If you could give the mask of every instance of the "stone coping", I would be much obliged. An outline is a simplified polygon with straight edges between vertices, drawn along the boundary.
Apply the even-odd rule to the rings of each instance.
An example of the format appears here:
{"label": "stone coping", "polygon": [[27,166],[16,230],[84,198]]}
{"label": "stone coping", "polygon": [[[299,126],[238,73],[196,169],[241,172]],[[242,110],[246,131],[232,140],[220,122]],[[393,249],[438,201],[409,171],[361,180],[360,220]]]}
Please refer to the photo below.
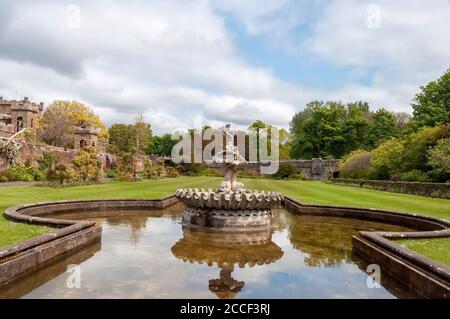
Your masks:
{"label": "stone coping", "polygon": [[173,195],[159,199],[111,199],[89,200],[72,200],[45,202],[14,206],[6,209],[5,214],[7,219],[23,223],[53,227],[56,230],[21,242],[4,247],[0,247],[0,286],[4,285],[41,266],[52,260],[77,250],[93,242],[101,240],[101,227],[92,221],[55,219],[49,217],[54,213],[124,208],[131,209],[161,209],[175,204],[177,200]]}
{"label": "stone coping", "polygon": [[[179,202],[175,195],[159,199],[105,199],[56,201],[14,206],[7,209],[4,214],[8,219],[24,223],[54,227],[57,230],[15,244],[0,248],[0,286],[8,283],[24,274],[29,272],[51,260],[69,253],[74,250],[85,246],[96,240],[101,240],[101,228],[93,221],[60,220],[51,218],[52,213],[124,208],[131,209],[153,208],[162,209]],[[393,241],[397,239],[450,237],[450,222],[442,219],[413,214],[375,209],[304,204],[292,198],[285,197],[284,205],[290,212],[303,214],[340,217],[371,220],[404,226],[418,230],[413,232],[360,232],[358,237],[354,237],[354,251],[368,257],[363,250],[367,248],[376,249],[386,256],[391,256],[390,264],[380,265],[388,272],[402,263],[407,263],[411,272],[420,272],[425,280],[438,282],[447,294],[438,294],[437,296],[450,298],[450,267],[403,247]],[[407,274],[410,281],[402,280],[413,289],[420,290],[411,280],[415,274]]]}
{"label": "stone coping", "polygon": [[[400,239],[426,239],[450,237],[450,221],[416,214],[383,210],[336,206],[326,206],[305,204],[291,198],[285,197],[285,205],[288,210],[294,213],[362,219],[370,220],[399,225],[415,229],[418,231],[401,232],[360,231],[358,236],[353,236],[353,250],[367,259],[377,263],[386,271],[420,294],[426,297],[450,298],[450,267],[400,245],[394,241]],[[428,286],[424,288],[422,284]]]}

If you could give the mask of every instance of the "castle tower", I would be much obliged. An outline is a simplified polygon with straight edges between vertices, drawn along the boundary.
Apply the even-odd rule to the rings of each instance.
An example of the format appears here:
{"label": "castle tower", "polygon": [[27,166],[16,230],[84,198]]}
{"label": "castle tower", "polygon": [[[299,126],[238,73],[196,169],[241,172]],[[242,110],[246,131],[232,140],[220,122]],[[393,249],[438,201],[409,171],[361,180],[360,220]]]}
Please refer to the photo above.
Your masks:
{"label": "castle tower", "polygon": [[38,119],[42,114],[44,105],[42,102],[38,104],[39,103],[30,102],[27,96],[24,99],[19,101],[15,100],[5,100],[0,96],[0,136],[9,137],[23,129],[32,129],[36,127]]}
{"label": "castle tower", "polygon": [[74,145],[74,149],[82,149],[86,147],[98,147],[98,136],[99,130],[91,127],[75,127],[74,134],[75,132]]}

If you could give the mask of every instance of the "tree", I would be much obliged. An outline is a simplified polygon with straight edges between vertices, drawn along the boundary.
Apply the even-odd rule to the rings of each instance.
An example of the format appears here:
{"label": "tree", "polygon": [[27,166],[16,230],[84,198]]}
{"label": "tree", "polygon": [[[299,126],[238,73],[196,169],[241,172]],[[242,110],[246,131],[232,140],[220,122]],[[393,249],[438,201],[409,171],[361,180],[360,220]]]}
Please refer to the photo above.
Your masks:
{"label": "tree", "polygon": [[437,173],[449,176],[450,174],[450,138],[448,138],[439,140],[435,147],[428,151],[428,163]]}
{"label": "tree", "polygon": [[139,155],[149,148],[148,147],[151,143],[152,133],[150,124],[146,123],[142,112],[139,112],[135,120],[133,127],[135,139],[134,143],[135,153]]}
{"label": "tree", "polygon": [[345,105],[340,102],[332,101],[323,102],[319,101],[314,101],[307,104],[304,110],[295,114],[290,124],[290,130],[293,136],[293,142],[290,155],[294,158],[331,157],[339,158],[349,151],[362,147],[365,141],[364,134],[366,134],[368,123],[368,106],[366,102],[356,102]]}
{"label": "tree", "polygon": [[57,106],[50,105],[44,112],[40,120],[38,128],[38,137],[43,141],[48,144],[53,146],[68,147],[68,148],[73,147],[74,134],[74,130],[75,124],[74,120],[64,109]]}
{"label": "tree", "polygon": [[415,97],[412,104],[413,110],[413,117],[411,123],[412,127],[417,130],[425,126],[433,127],[442,124],[450,123],[450,69],[448,69],[440,78],[427,84],[425,87],[421,86],[421,91]]}
{"label": "tree", "polygon": [[141,154],[147,152],[151,144],[152,140],[152,133],[150,124],[146,123],[142,116],[138,115],[134,124],[113,124],[109,129],[109,140],[110,144],[115,145],[121,153],[137,153]]}
{"label": "tree", "polygon": [[[267,124],[260,120],[257,120],[251,124],[247,129],[256,133],[257,151],[258,151],[257,156],[257,160],[260,161],[260,152],[259,154],[260,146],[260,132],[263,128],[267,130],[267,140],[268,138],[267,144],[268,152],[271,152],[271,143],[272,129],[275,128],[271,125]],[[278,129],[279,139],[279,160],[285,160],[290,159],[291,145],[292,147],[291,137],[290,133],[284,129]]]}
{"label": "tree", "polygon": [[116,146],[120,152],[130,152],[134,144],[134,131],[132,125],[120,124],[114,124],[108,129],[109,135],[109,143]]}
{"label": "tree", "polygon": [[260,120],[257,120],[251,124],[248,128],[249,131],[256,133],[256,136],[257,158],[258,163],[260,160],[260,131],[267,128],[268,130],[268,128],[264,122]]}
{"label": "tree", "polygon": [[342,122],[343,127],[342,132],[344,139],[348,142],[343,145],[342,154],[344,155],[358,149],[363,149],[368,147],[368,135],[370,124],[369,120],[371,116],[368,103],[360,101],[358,102],[350,103],[346,105],[346,113],[344,114],[344,118]]}
{"label": "tree", "polygon": [[380,108],[373,114],[369,129],[369,146],[375,146],[378,141],[388,139],[397,136],[398,132],[397,125],[397,121],[393,113],[390,112],[383,108]]}
{"label": "tree", "polygon": [[424,171],[428,170],[429,168],[427,164],[427,151],[435,146],[440,139],[450,137],[450,124],[433,127],[425,127],[414,133],[405,136],[405,147],[404,152],[402,155],[402,163],[403,171],[407,172],[416,169]]}
{"label": "tree", "polygon": [[75,101],[56,100],[46,108],[40,120],[38,127],[38,137],[49,145],[65,147],[73,147],[74,127],[77,126],[87,127],[89,126],[100,129],[99,134],[99,138],[107,139],[108,135],[106,128],[97,115],[89,107],[82,103]]}
{"label": "tree", "polygon": [[405,146],[403,141],[399,139],[392,139],[385,142],[372,151],[371,167],[372,166],[383,172],[385,172],[390,176],[401,171],[401,167],[403,156]]}
{"label": "tree", "polygon": [[174,140],[172,140],[172,138],[170,134],[165,134],[161,136],[155,136],[152,138],[152,142],[148,149],[148,153],[150,154],[154,154],[162,156],[171,156],[171,153],[172,149],[178,141]]}
{"label": "tree", "polygon": [[284,129],[280,129],[279,132],[280,145],[279,148],[279,154],[280,160],[287,160],[291,158],[290,153],[292,145],[291,135]]}
{"label": "tree", "polygon": [[410,114],[403,112],[394,112],[393,114],[396,119],[397,127],[399,131],[400,132],[406,129],[409,122],[411,118]]}

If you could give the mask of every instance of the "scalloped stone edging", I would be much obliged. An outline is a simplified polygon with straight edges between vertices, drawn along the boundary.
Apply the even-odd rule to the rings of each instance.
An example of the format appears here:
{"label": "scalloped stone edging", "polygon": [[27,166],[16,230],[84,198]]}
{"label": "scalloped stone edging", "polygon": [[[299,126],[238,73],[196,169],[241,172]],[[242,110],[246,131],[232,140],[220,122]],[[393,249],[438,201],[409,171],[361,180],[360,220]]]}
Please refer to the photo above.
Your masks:
{"label": "scalloped stone edging", "polygon": [[219,192],[211,190],[190,188],[188,189],[180,189],[176,191],[175,196],[188,207],[222,210],[261,210],[270,209],[275,206],[281,204],[283,200],[283,196],[277,192],[271,192],[247,190],[240,192]]}
{"label": "scalloped stone edging", "polygon": [[160,199],[113,199],[91,200],[73,200],[46,202],[14,206],[6,209],[5,214],[6,218],[18,222],[53,227],[57,230],[5,247],[0,247],[0,286],[3,286],[57,258],[97,241],[101,241],[101,227],[94,222],[90,221],[64,220],[50,218],[51,214],[72,211],[85,211],[103,209],[114,209],[123,208],[132,209],[153,208],[162,209],[174,204],[178,201],[173,195]]}
{"label": "scalloped stone edging", "polygon": [[412,232],[376,232],[360,231],[358,236],[352,236],[353,251],[371,263],[378,264],[382,270],[393,276],[423,297],[430,298],[450,298],[450,267],[417,253],[394,242],[395,239],[439,238],[450,237],[450,222],[442,219],[414,214],[374,209],[334,206],[307,205],[285,196],[285,206],[290,212],[302,214],[351,218],[369,220],[399,225],[419,230]]}
{"label": "scalloped stone edging", "polygon": [[[362,232],[352,238],[354,252],[371,262],[379,264],[383,271],[390,273],[410,288],[425,297],[438,298],[450,298],[450,267],[444,265],[401,246],[392,241],[396,239],[450,237],[450,221],[425,216],[381,210],[348,207],[312,205],[307,205],[288,197],[284,197],[284,205],[290,212],[301,214],[341,217],[370,220],[400,225],[419,230],[415,232]],[[96,241],[101,241],[101,228],[91,221],[57,220],[50,217],[52,213],[89,210],[126,208],[131,209],[153,208],[162,209],[170,206],[178,202],[176,196],[172,195],[161,199],[112,199],[60,201],[20,205],[8,208],[4,213],[7,218],[18,222],[55,227],[55,231],[8,246],[0,248],[0,286],[4,285],[55,259]]]}

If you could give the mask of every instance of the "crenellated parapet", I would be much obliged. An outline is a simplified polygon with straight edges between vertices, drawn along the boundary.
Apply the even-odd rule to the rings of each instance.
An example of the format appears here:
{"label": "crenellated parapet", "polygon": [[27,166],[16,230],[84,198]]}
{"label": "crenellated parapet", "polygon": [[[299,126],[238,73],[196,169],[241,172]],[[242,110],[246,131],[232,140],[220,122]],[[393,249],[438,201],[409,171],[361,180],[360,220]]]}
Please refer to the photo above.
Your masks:
{"label": "crenellated parapet", "polygon": [[0,134],[4,137],[9,137],[23,129],[32,129],[36,127],[38,119],[42,114],[44,106],[43,102],[38,103],[32,102],[26,97],[21,100],[7,100],[0,96]]}

